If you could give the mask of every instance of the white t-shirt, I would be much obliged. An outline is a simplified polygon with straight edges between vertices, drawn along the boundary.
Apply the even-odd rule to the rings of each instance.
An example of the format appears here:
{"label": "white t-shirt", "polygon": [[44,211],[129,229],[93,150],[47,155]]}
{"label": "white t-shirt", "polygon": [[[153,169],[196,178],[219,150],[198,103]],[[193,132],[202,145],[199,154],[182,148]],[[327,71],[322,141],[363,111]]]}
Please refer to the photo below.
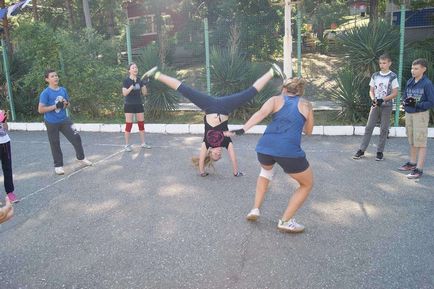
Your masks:
{"label": "white t-shirt", "polygon": [[4,123],[0,123],[0,144],[2,144],[6,143],[10,141],[10,138],[8,134],[6,129],[4,127]]}
{"label": "white t-shirt", "polygon": [[374,95],[376,99],[382,99],[387,96],[391,94],[392,90],[399,87],[399,82],[398,84],[397,76],[394,72],[390,71],[386,73],[382,73],[381,71],[374,73],[371,78],[369,85],[374,88]]}

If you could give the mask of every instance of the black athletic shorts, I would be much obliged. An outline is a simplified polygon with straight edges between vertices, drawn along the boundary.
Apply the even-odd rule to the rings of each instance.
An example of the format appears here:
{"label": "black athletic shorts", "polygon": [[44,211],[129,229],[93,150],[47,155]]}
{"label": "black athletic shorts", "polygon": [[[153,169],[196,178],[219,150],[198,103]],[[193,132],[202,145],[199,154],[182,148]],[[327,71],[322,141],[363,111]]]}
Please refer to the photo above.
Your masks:
{"label": "black athletic shorts", "polygon": [[306,157],[293,158],[285,157],[279,157],[258,153],[257,152],[257,157],[259,162],[264,165],[273,165],[277,162],[279,165],[284,171],[284,172],[289,174],[298,173],[302,172],[309,168],[309,164],[306,158]]}
{"label": "black athletic shorts", "polygon": [[144,108],[143,104],[124,104],[124,112],[127,113],[142,113],[144,112]]}

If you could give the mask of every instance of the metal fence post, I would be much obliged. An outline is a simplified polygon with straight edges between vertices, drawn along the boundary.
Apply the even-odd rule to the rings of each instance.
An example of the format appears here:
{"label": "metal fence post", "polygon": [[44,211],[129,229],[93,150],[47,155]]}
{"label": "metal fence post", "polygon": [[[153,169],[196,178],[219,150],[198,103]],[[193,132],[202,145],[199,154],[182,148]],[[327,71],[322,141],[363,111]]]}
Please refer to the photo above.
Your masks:
{"label": "metal fence post", "polygon": [[7,46],[4,40],[5,39],[1,39],[1,45],[3,49],[3,58],[4,64],[3,62],[5,74],[7,84],[8,96],[9,103],[12,117],[13,122],[14,121],[16,120],[15,109],[14,104],[12,90],[12,86],[9,71],[8,52]]}
{"label": "metal fence post", "polygon": [[204,19],[204,31],[205,43],[205,47],[206,67],[206,72],[207,90],[208,94],[211,94],[211,90],[210,71],[210,64],[209,45],[209,37],[208,24],[208,20],[206,16]]}
{"label": "metal fence post", "polygon": [[397,127],[399,123],[399,117],[401,101],[401,97],[402,89],[401,85],[403,84],[402,78],[403,70],[403,62],[404,48],[405,26],[405,5],[403,4],[401,5],[400,30],[400,46],[399,61],[399,65],[398,80],[400,84],[396,101],[395,117],[394,126]]}

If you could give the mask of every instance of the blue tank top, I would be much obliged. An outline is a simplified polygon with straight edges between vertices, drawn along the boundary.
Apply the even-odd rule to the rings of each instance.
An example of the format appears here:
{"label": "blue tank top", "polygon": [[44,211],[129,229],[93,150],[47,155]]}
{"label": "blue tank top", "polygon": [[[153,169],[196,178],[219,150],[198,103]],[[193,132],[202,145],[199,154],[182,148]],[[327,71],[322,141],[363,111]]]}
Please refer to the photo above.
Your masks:
{"label": "blue tank top", "polygon": [[273,114],[272,121],[267,127],[263,135],[260,139],[256,147],[256,152],[273,156],[297,158],[300,157],[305,157],[305,153],[301,148],[301,140],[302,132],[306,119],[298,110],[298,105],[300,97],[298,96],[293,97],[285,96],[284,99],[284,104],[280,110]]}

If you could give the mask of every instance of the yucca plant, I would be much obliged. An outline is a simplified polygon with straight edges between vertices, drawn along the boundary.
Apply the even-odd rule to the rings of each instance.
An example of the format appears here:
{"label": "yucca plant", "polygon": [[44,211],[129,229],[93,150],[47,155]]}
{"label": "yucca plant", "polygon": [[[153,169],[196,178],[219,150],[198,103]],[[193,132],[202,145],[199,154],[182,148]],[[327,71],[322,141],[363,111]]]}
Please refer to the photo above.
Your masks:
{"label": "yucca plant", "polygon": [[[145,112],[148,117],[159,119],[171,111],[175,110],[178,106],[179,100],[179,96],[177,92],[165,85],[152,79],[148,86],[148,95],[145,99]],[[161,67],[159,57],[159,53],[157,47],[153,46],[148,46],[141,51],[137,58],[137,64],[142,73],[155,66],[159,66],[160,70],[166,74],[174,77],[176,74],[172,68],[168,66]]]}
{"label": "yucca plant", "polygon": [[[271,96],[276,95],[280,92],[280,85],[275,85],[273,81],[272,81],[264,87],[253,99],[241,107],[234,111],[231,115],[231,117],[239,119],[246,120],[255,112],[261,108],[261,107]],[[256,64],[257,63],[252,63],[248,72],[246,75],[246,85],[244,89],[250,86],[263,74],[269,69],[269,65],[265,65],[264,63]],[[279,80],[279,84],[281,83]]]}
{"label": "yucca plant", "polygon": [[238,92],[245,88],[247,77],[250,67],[250,63],[242,55],[235,51],[225,48],[221,49],[217,48],[213,48],[210,54],[212,89],[212,94],[218,96],[222,96]]}
{"label": "yucca plant", "polygon": [[343,51],[348,57],[347,59],[354,72],[365,77],[370,77],[374,72],[379,70],[378,63],[378,58],[381,54],[388,53],[391,57],[397,63],[396,57],[398,52],[399,44],[399,31],[387,23],[379,21],[372,24],[361,26],[345,31],[337,35],[337,43],[342,47]]}
{"label": "yucca plant", "polygon": [[[257,78],[258,78],[270,68],[262,64],[254,64],[248,61],[234,49],[213,49],[211,56],[211,76],[213,85],[212,90],[213,95],[219,96],[223,96],[239,92],[251,86]],[[277,93],[277,89],[271,85],[267,85],[264,89],[249,102],[231,113],[231,117],[245,120],[250,117],[252,113],[259,109],[266,100],[272,95]]]}
{"label": "yucca plant", "polygon": [[346,67],[337,73],[336,82],[337,84],[335,88],[330,91],[331,96],[338,104],[342,106],[342,109],[337,117],[349,120],[354,123],[357,123],[367,118],[371,103],[367,92],[369,91],[368,86],[369,78],[362,78],[356,74],[352,68]]}

